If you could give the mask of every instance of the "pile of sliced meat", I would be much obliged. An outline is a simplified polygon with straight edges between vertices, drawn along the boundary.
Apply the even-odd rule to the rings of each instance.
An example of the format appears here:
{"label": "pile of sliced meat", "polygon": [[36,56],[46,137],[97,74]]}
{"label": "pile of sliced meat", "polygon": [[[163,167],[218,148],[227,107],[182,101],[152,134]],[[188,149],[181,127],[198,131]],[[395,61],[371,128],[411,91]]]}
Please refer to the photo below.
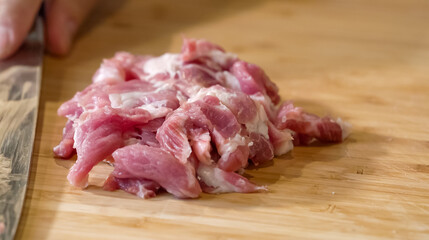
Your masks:
{"label": "pile of sliced meat", "polygon": [[77,152],[77,160],[70,170],[67,178],[72,185],[83,188],[88,187],[88,175],[94,166],[105,159],[115,167],[104,183],[104,190],[120,189],[143,198],[153,197],[162,189],[180,198],[197,198],[201,192],[212,193],[239,192],[247,193],[266,190],[265,186],[257,186],[241,175],[249,164],[258,165],[290,151],[294,145],[304,145],[316,140],[324,142],[341,142],[348,134],[350,126],[339,119],[323,118],[305,112],[290,102],[281,103],[277,87],[258,66],[241,60],[218,46],[205,40],[185,39],[180,55],[167,53],[158,57],[133,55],[125,52],[118,53],[112,58],[104,61],[93,77],[93,83],[59,108],[58,114],[68,118],[60,144],[54,148],[55,155],[62,158],[69,158]]}

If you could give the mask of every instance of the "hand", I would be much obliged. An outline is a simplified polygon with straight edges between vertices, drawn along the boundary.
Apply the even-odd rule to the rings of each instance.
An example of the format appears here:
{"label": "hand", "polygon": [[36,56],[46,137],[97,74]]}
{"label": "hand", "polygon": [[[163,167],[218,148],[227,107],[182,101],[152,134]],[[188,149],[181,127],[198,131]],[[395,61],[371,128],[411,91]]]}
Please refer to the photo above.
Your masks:
{"label": "hand", "polygon": [[[99,0],[45,0],[45,39],[47,50],[52,54],[61,56],[67,54],[70,50],[74,37],[79,27],[94,7]],[[42,0],[0,0],[0,59],[4,59],[12,55],[20,46],[26,37],[41,6]]]}

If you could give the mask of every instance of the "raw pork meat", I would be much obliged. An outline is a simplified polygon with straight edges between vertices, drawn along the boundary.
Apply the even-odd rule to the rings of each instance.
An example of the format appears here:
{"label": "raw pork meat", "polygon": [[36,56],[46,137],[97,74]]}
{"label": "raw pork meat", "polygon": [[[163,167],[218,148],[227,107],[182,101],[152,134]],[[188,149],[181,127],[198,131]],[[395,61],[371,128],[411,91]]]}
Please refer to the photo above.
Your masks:
{"label": "raw pork meat", "polygon": [[110,191],[120,189],[143,198],[154,197],[161,188],[179,198],[197,198],[201,192],[212,193],[237,192],[247,193],[267,190],[266,186],[258,186],[239,174],[250,164],[258,166],[290,151],[294,145],[305,145],[315,140],[326,142],[342,142],[347,136],[351,127],[340,119],[322,118],[304,111],[290,102],[281,103],[277,87],[259,66],[241,60],[219,46],[205,40],[185,39],[180,54],[167,53],[158,57],[134,55],[126,52],[119,52],[113,58],[104,60],[94,75],[92,84],[58,108],[58,114],[68,118],[60,144],[54,148],[54,153],[60,158],[70,158],[76,151],[78,159],[69,171],[68,180],[72,185],[83,188],[88,186],[88,175],[94,166],[104,160],[109,161],[115,168],[107,178],[103,188]]}

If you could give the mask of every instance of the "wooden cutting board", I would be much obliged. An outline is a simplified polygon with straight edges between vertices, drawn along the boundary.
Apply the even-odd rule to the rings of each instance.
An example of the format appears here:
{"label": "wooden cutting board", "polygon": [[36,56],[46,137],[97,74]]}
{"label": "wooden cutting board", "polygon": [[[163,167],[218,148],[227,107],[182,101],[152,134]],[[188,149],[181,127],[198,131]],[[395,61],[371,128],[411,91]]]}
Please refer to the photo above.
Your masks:
{"label": "wooden cutting board", "polygon": [[[36,139],[26,202],[16,239],[395,239],[429,239],[429,1],[330,1],[263,1],[251,0],[243,1],[141,0],[118,1],[113,0],[104,2],[79,35],[72,53],[66,58],[46,57]],[[179,200],[165,193],[147,201],[123,192],[106,192],[99,188],[110,168],[102,163],[91,174],[90,182],[94,185],[83,191],[70,186],[65,177],[73,162],[53,158],[52,148],[60,141],[65,119],[57,116],[56,111],[61,104],[90,83],[91,77],[103,58],[110,57],[117,51],[124,50],[135,53],[158,55],[167,51],[180,52],[182,35],[208,39],[239,55],[243,59],[260,65],[279,87],[282,99],[294,99],[296,104],[316,113],[342,117],[353,125],[352,135],[342,144],[299,147],[265,167],[246,171],[255,183],[267,185],[271,191],[266,193],[209,195],[205,194],[195,200]]]}

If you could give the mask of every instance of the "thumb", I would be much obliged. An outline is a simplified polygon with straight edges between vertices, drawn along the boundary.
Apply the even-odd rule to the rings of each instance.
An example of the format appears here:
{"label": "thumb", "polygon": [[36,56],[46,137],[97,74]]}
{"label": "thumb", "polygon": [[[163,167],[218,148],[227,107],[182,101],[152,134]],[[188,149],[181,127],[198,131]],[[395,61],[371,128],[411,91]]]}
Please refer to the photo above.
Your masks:
{"label": "thumb", "polygon": [[85,19],[98,2],[98,0],[48,0],[45,2],[46,32],[46,38],[48,51],[56,55],[65,55],[70,51],[74,37],[79,27],[84,21]]}
{"label": "thumb", "polygon": [[27,35],[33,23],[35,16],[39,9],[42,0],[35,0],[31,1],[25,0],[0,0],[0,59],[4,59],[12,55],[20,46]]}

